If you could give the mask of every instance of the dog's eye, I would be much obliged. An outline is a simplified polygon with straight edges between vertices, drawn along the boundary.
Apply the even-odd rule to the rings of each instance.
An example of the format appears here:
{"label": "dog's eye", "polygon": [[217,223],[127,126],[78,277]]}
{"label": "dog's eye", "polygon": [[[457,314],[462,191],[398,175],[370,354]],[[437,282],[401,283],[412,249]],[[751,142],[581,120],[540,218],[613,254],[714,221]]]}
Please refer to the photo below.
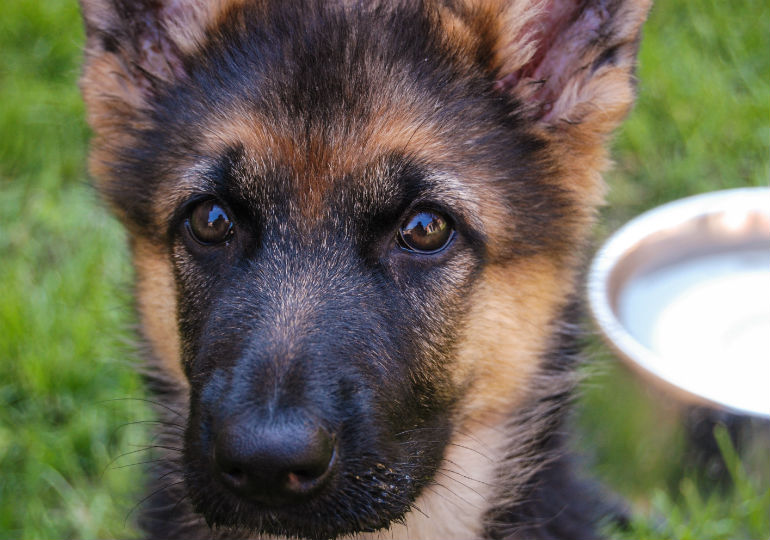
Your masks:
{"label": "dog's eye", "polygon": [[454,230],[446,216],[431,210],[420,210],[413,213],[405,220],[398,233],[398,243],[404,250],[422,254],[436,253],[448,246],[454,236]]}
{"label": "dog's eye", "polygon": [[228,240],[233,235],[233,224],[230,218],[221,205],[215,200],[208,199],[198,203],[194,206],[185,223],[192,237],[198,242],[205,245],[219,244]]}

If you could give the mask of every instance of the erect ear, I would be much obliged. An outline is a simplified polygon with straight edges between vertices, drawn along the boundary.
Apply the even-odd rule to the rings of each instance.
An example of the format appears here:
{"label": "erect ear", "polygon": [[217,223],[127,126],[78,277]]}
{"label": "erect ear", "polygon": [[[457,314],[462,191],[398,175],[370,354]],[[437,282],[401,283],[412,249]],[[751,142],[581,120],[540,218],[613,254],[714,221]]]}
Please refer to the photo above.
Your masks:
{"label": "erect ear", "polygon": [[81,85],[89,113],[89,120],[97,133],[128,121],[130,125],[136,122],[140,111],[148,106],[152,98],[163,85],[172,83],[186,76],[182,59],[201,44],[206,28],[231,1],[221,0],[80,0],[86,30],[85,65]]}
{"label": "erect ear", "polygon": [[495,74],[499,91],[512,93],[525,107],[525,114],[548,129],[553,130],[576,124],[597,134],[606,134],[616,127],[626,114],[635,97],[633,75],[641,28],[652,0],[459,0],[467,19],[482,19],[487,42],[491,48],[490,67]]}

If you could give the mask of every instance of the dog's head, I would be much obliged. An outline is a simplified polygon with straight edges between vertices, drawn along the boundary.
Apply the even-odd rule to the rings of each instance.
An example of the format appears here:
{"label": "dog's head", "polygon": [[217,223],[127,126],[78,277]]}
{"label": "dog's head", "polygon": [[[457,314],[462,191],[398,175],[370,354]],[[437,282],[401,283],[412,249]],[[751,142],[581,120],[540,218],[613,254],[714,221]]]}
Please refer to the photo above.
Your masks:
{"label": "dog's head", "polygon": [[632,103],[632,68],[647,0],[456,1],[372,3],[223,0],[82,0],[88,38],[82,86],[95,136],[90,166],[101,190],[131,234],[143,331],[161,368],[189,389],[189,415],[184,447],[185,479],[196,508],[212,523],[271,533],[325,537],[385,527],[402,518],[423,490],[429,488],[448,449],[472,422],[493,423],[525,401],[558,316],[570,295],[579,251],[602,193],[603,142]]}

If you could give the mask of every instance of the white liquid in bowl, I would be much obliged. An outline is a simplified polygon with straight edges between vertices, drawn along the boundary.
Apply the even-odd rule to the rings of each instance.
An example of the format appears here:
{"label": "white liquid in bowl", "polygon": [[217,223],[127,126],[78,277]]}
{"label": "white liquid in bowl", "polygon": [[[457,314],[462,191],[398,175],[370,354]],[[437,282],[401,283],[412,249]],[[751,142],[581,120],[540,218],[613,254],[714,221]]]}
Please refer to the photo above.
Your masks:
{"label": "white liquid in bowl", "polygon": [[648,360],[656,364],[643,366],[665,379],[689,391],[744,410],[770,415],[770,248],[745,250],[703,256],[662,267],[631,279],[618,296],[617,315],[630,334],[654,353]]}

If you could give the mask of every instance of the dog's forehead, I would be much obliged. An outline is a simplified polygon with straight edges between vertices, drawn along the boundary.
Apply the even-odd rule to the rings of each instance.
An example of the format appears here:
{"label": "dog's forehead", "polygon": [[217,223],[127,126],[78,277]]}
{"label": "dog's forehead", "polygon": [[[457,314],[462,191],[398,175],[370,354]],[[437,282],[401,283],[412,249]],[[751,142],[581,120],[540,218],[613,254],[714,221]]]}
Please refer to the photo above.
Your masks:
{"label": "dog's forehead", "polygon": [[[466,159],[470,139],[486,135],[479,123],[458,133],[463,124],[457,113],[466,113],[465,126],[470,125],[469,101],[478,101],[478,97],[463,87],[465,80],[442,84],[459,88],[441,89],[434,77],[451,77],[451,70],[443,69],[439,75],[390,49],[398,46],[361,36],[331,37],[308,31],[309,48],[296,51],[297,36],[282,43],[257,39],[212,45],[207,57],[181,87],[171,106],[196,112],[178,132],[196,132],[192,167],[189,158],[181,167],[186,170],[160,200],[177,203],[189,193],[200,190],[200,172],[238,148],[237,174],[228,178],[242,194],[258,193],[273,182],[308,215],[320,215],[328,201],[327,194],[342,182],[354,189],[356,182],[368,190],[399,179],[384,173],[406,163],[426,164],[435,172],[432,184],[442,186],[470,204],[477,198],[472,189],[463,190],[463,178],[483,176],[483,170],[472,170],[473,160]],[[221,57],[238,58],[241,65],[229,70],[222,69]],[[251,62],[254,55],[268,56],[267,61]],[[361,50],[355,54],[348,52],[351,46]],[[283,58],[279,63],[268,58]]]}
{"label": "dog's forehead", "polygon": [[[387,23],[365,14],[353,22],[322,9],[323,21],[310,24],[306,20],[279,36],[271,26],[247,25],[235,18],[223,20],[206,49],[190,61],[190,76],[174,88],[173,99],[163,102],[158,123],[163,134],[174,130],[173,140],[188,146],[185,153],[170,147],[169,151],[183,156],[172,181],[160,184],[156,215],[169,217],[191,196],[205,189],[205,170],[239,148],[239,174],[227,176],[235,190],[245,195],[248,203],[257,199],[248,195],[278,189],[303,219],[327,220],[334,197],[377,197],[402,179],[396,174],[385,174],[409,163],[419,163],[435,189],[426,200],[459,211],[483,234],[503,239],[512,230],[509,203],[505,195],[511,174],[518,175],[522,187],[530,170],[532,141],[527,127],[510,115],[510,104],[492,90],[494,81],[440,39],[440,35],[426,35],[430,30],[417,9],[404,11],[414,17]],[[236,32],[237,39],[218,40],[216,36]],[[538,195],[533,187],[527,193]]]}
{"label": "dog's forehead", "polygon": [[287,205],[277,211],[287,211],[307,226],[333,221],[339,208],[356,209],[358,215],[368,213],[389,201],[410,198],[449,209],[468,223],[482,236],[503,239],[502,230],[510,225],[508,204],[495,181],[499,171],[483,159],[485,148],[470,148],[469,140],[482,135],[458,131],[463,124],[450,122],[443,113],[433,114],[411,96],[387,95],[382,91],[370,110],[351,118],[342,113],[317,121],[301,116],[291,117],[286,113],[278,122],[276,109],[266,116],[263,108],[239,103],[229,111],[223,109],[206,118],[198,154],[205,157],[178,176],[178,180],[161,187],[164,192],[157,200],[166,206],[162,214],[170,215],[191,196],[208,190],[212,170],[226,169],[227,192],[237,194],[239,201],[261,207],[263,211],[275,211],[271,206]]}
{"label": "dog's forehead", "polygon": [[329,118],[322,124],[298,121],[275,124],[256,112],[252,114],[231,115],[227,122],[214,121],[206,130],[207,155],[232,155],[230,149],[237,148],[236,157],[232,163],[230,181],[237,183],[236,189],[248,198],[267,189],[281,192],[291,198],[309,214],[317,213],[328,203],[331,192],[343,187],[348,194],[358,193],[362,195],[377,196],[400,189],[402,181],[413,180],[416,164],[421,164],[419,175],[430,176],[430,185],[440,188],[462,190],[462,183],[451,173],[438,174],[450,160],[452,149],[436,126],[413,113],[357,115],[354,126],[347,125],[349,118]]}

